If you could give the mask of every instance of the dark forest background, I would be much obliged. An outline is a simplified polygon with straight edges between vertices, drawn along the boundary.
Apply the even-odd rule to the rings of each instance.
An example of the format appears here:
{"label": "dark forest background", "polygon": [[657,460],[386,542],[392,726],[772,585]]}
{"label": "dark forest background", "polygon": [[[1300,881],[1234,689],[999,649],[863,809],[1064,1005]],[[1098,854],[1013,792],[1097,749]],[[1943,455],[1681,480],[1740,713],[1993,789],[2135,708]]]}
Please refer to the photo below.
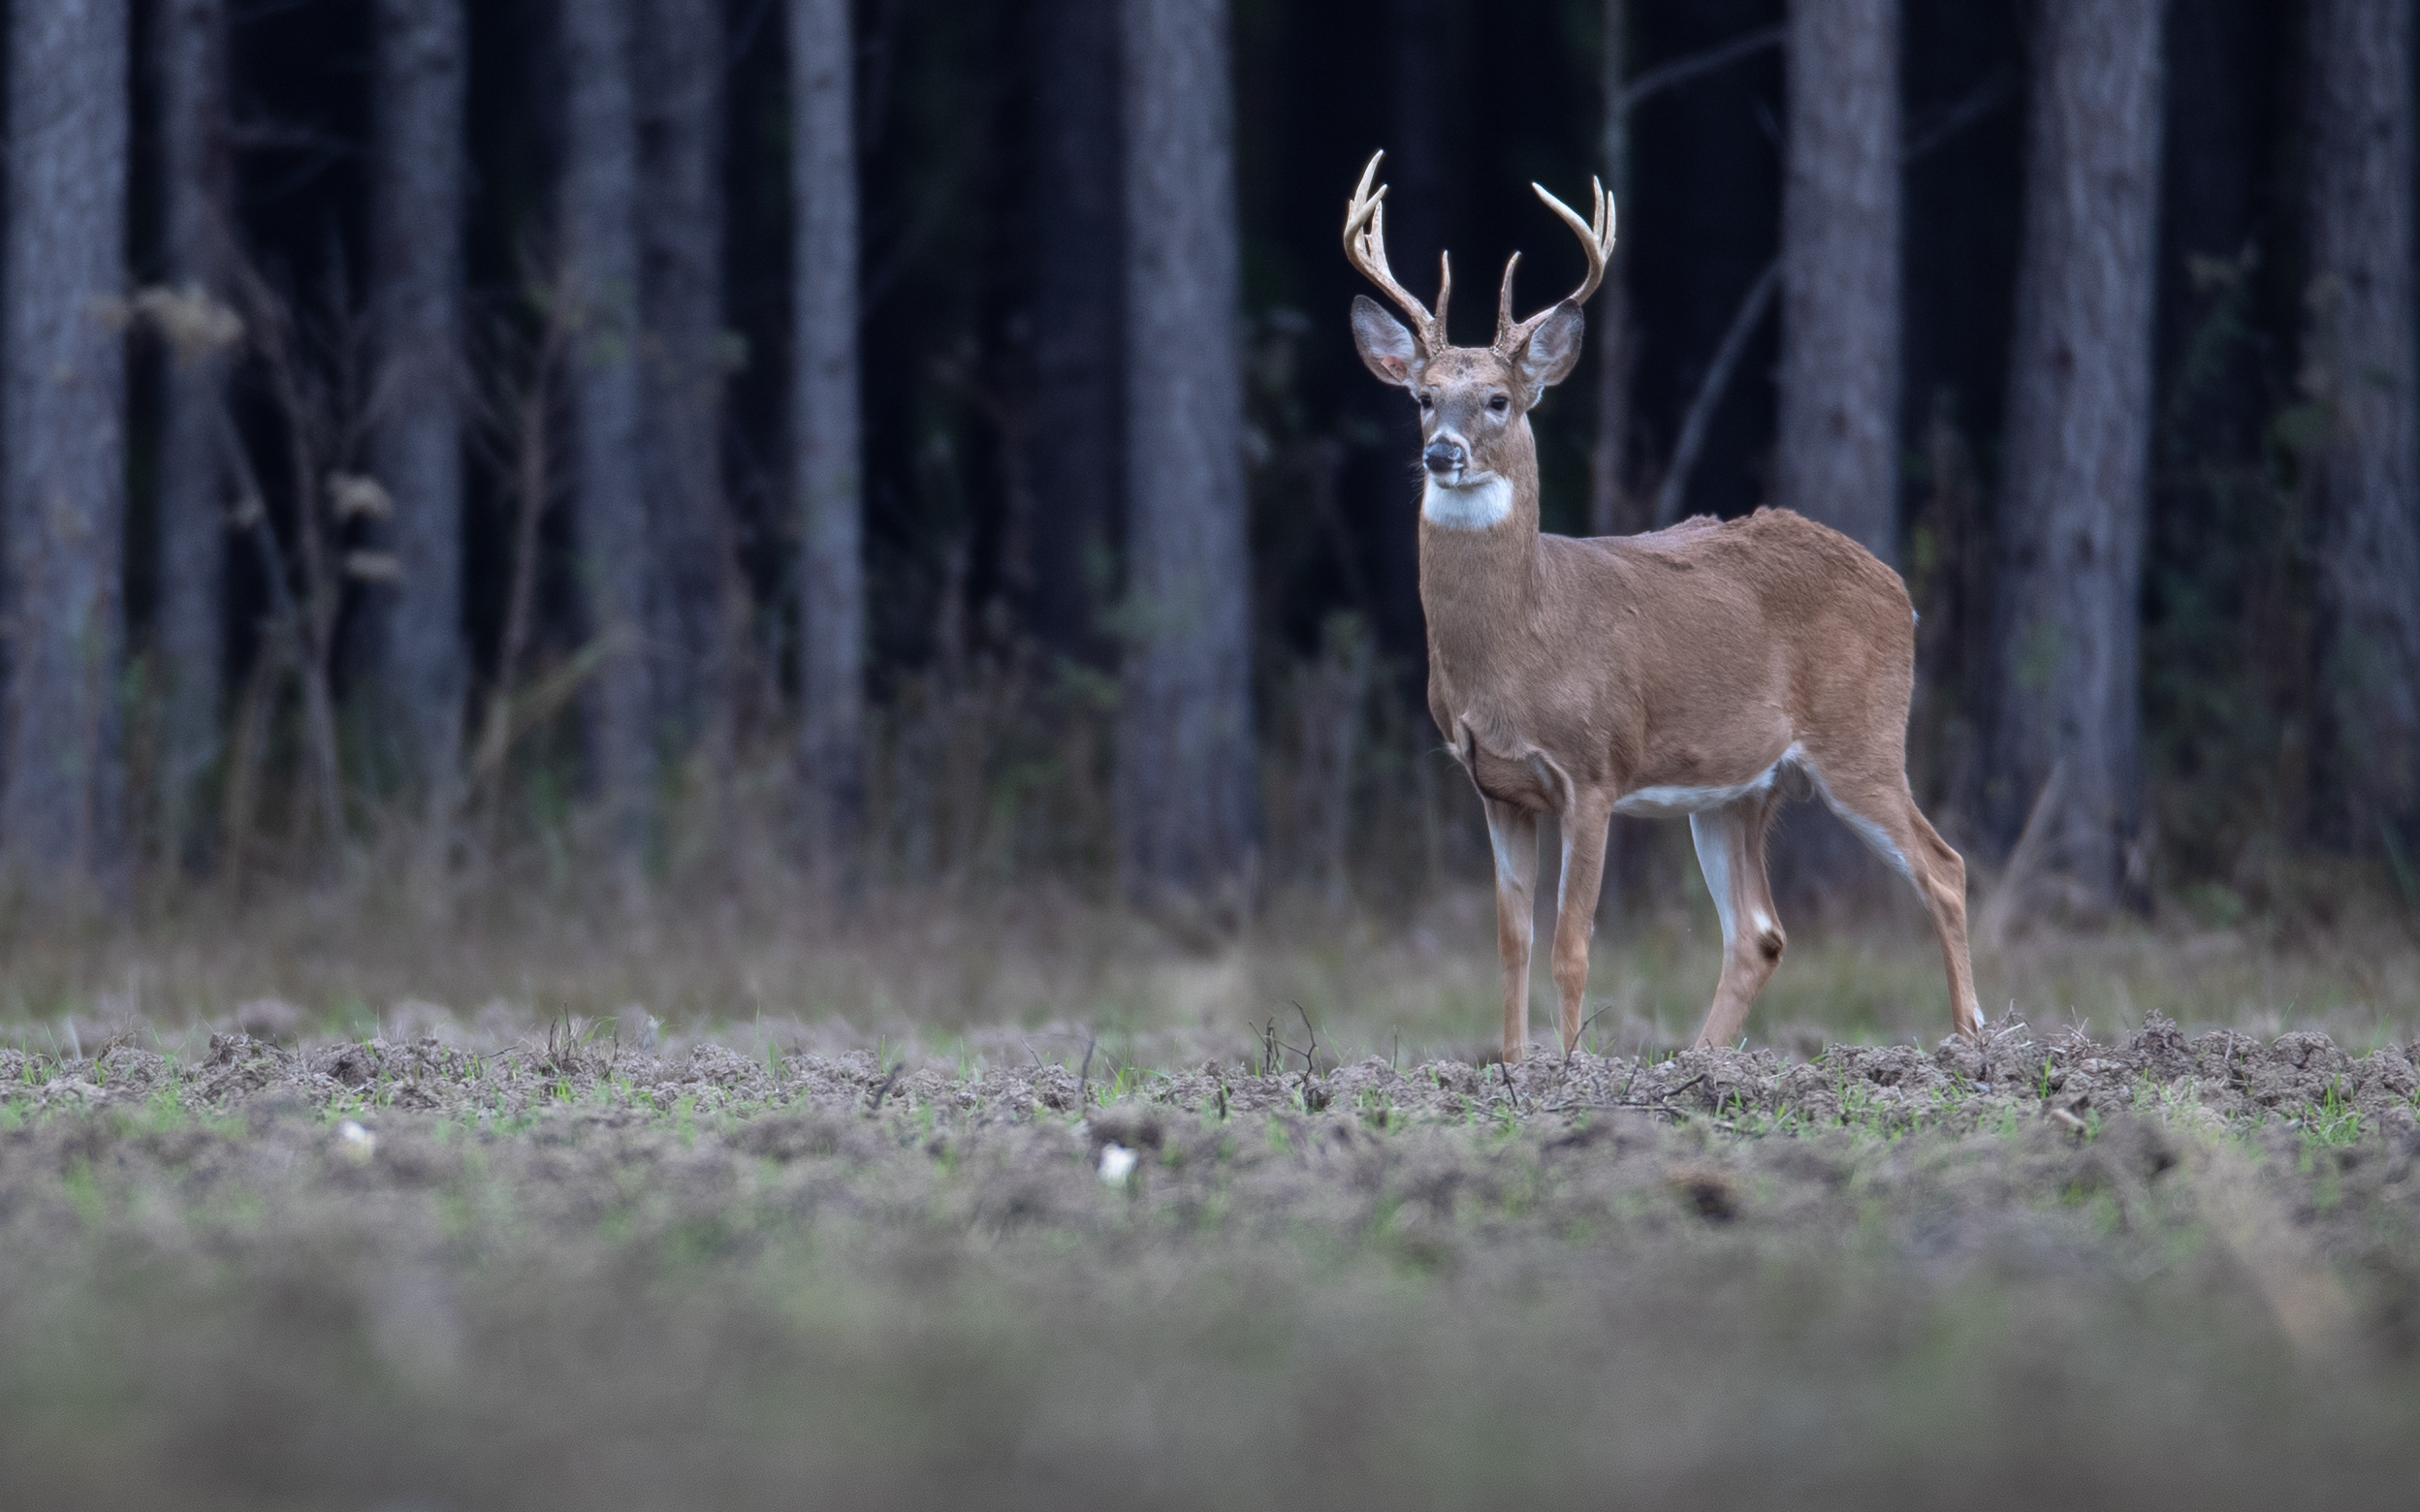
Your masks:
{"label": "dark forest background", "polygon": [[[2413,266],[2412,16],[2393,0],[1553,0],[1486,6],[1440,0],[17,0],[9,8],[5,480],[9,725],[0,764],[0,854],[37,888],[313,874],[382,848],[435,876],[497,865],[658,878],[752,846],[825,875],[899,883],[1043,876],[1142,896],[1244,898],[1293,886],[1402,898],[1455,870],[1477,817],[1421,708],[1411,409],[1353,358],[1338,227],[1361,164],[1384,146],[1394,268],[1421,294],[1447,246],[1471,290],[1522,248],[1524,307],[1577,279],[1579,252],[1527,186],[1583,205],[1592,173],[1619,199],[1617,277],[1589,310],[1591,356],[1538,416],[1547,529],[1590,534],[1788,502],[1862,535],[1903,571],[1922,615],[1913,767],[1920,800],[1988,867],[2017,860],[2081,913],[2174,898],[2219,921],[2360,874],[2418,897]],[[1844,461],[1790,415],[1834,387],[1872,446]],[[1625,884],[1653,887],[1679,855],[1622,820]],[[1809,888],[1847,863],[1807,825],[1791,866]]]}

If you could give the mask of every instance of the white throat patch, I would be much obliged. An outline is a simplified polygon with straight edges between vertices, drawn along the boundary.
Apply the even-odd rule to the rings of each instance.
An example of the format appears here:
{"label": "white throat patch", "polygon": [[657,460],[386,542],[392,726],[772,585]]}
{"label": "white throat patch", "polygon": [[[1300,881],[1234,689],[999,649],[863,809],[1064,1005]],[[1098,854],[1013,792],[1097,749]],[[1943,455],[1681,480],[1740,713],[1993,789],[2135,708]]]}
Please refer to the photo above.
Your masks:
{"label": "white throat patch", "polygon": [[1505,520],[1512,510],[1512,495],[1510,482],[1496,475],[1460,488],[1442,486],[1432,477],[1425,481],[1422,507],[1423,518],[1442,528],[1464,530],[1484,530]]}

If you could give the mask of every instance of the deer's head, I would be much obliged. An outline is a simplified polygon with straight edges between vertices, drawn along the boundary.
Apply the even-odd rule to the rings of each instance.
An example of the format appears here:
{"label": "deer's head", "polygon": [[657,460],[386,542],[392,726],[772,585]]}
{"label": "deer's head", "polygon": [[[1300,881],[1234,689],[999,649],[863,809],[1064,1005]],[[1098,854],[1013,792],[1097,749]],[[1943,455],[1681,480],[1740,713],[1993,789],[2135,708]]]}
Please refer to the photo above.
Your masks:
{"label": "deer's head", "polygon": [[[1433,501],[1439,489],[1507,498],[1508,480],[1534,468],[1535,448],[1526,418],[1549,388],[1569,376],[1579,357],[1583,328],[1581,306],[1602,283],[1613,242],[1613,211],[1600,182],[1595,187],[1593,220],[1587,220],[1535,184],[1538,196],[1579,236],[1588,256],[1588,273],[1574,294],[1522,321],[1512,319],[1512,298],[1518,252],[1507,264],[1501,285],[1496,334],[1488,347],[1454,347],[1447,340],[1446,320],[1451,289],[1449,257],[1441,256],[1441,288],[1433,314],[1393,277],[1384,240],[1384,186],[1372,187],[1384,152],[1370,159],[1349,206],[1343,238],[1348,258],[1411,318],[1409,330],[1367,296],[1355,297],[1352,318],[1356,346],[1367,367],[1383,381],[1406,389],[1418,404],[1423,441],[1422,460]],[[1505,513],[1503,504],[1479,509],[1470,523],[1490,523]],[[1455,523],[1431,507],[1430,518]]]}

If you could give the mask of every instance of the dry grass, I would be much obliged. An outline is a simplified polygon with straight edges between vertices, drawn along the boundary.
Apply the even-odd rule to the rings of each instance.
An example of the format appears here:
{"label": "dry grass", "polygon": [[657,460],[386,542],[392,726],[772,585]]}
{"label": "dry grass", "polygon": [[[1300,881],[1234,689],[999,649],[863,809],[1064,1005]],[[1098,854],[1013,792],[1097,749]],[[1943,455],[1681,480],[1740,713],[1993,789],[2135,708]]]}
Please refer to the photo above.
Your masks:
{"label": "dry grass", "polygon": [[[151,898],[133,920],[67,920],[22,905],[0,920],[0,1043],[103,1036],[131,1022],[167,1034],[227,1025],[249,1010],[295,1031],[365,1037],[404,1024],[507,1041],[559,1016],[662,1024],[683,1034],[774,1037],[834,1051],[884,1043],[950,1057],[971,1040],[1019,1039],[1060,1059],[1096,1038],[1125,1059],[1162,1064],[1237,1052],[1273,1014],[1294,1024],[1299,1004],[1339,1055],[1480,1058],[1496,1019],[1492,899],[1480,889],[1450,890],[1396,913],[1336,905],[1318,894],[1281,897],[1239,932],[1175,930],[1053,886],[877,891],[845,907],[778,872],[644,893],[489,881],[433,901],[368,865],[350,883],[281,888],[238,904],[221,893]],[[2087,931],[2037,929],[1976,961],[1986,1012],[2124,1034],[2155,1012],[2188,1027],[2323,1028],[2347,1045],[2372,1046],[2420,1030],[2420,947],[2393,916],[2344,920],[2325,929],[2205,929],[2181,914]],[[1807,1055],[1829,1040],[1936,1042],[1948,1029],[1945,992],[1932,940],[1911,905],[1863,919],[1794,923],[1790,954],[1749,1024],[1750,1040]],[[1686,1044],[1711,992],[1720,936],[1695,879],[1658,907],[1601,929],[1594,955],[1591,1040],[1600,1048],[1634,1051]],[[1541,961],[1534,976],[1535,1033],[1549,1035],[1552,992]]]}

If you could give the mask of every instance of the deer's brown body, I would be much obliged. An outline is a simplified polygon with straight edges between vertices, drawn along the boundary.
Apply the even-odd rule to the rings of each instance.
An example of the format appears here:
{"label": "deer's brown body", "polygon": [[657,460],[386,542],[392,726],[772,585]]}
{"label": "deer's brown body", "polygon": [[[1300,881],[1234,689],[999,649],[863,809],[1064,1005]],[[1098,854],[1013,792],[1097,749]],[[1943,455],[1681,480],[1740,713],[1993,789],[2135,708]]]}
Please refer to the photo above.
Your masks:
{"label": "deer's brown body", "polygon": [[1507,1059],[1524,1050],[1538,816],[1557,814],[1566,840],[1553,963],[1565,1047],[1576,1040],[1608,821],[1615,812],[1688,818],[1722,922],[1727,959],[1699,1044],[1734,1039],[1786,944],[1766,876],[1764,841],[1774,809],[1790,796],[1818,795],[1916,887],[1937,929],[1959,1031],[1980,1029],[1966,944],[1963,864],[1918,811],[1904,775],[1904,734],[1913,683],[1914,614],[1900,579],[1855,541],[1788,511],[1765,510],[1731,523],[1699,519],[1648,536],[1580,540],[1542,534],[1535,446],[1526,414],[1577,360],[1581,302],[1597,286],[1610,243],[1609,210],[1601,195],[1593,227],[1539,191],[1590,246],[1592,273],[1577,295],[1516,326],[1510,316],[1510,267],[1492,347],[1451,348],[1443,337],[1449,274],[1432,317],[1386,271],[1373,161],[1347,219],[1348,253],[1415,318],[1417,336],[1365,299],[1356,300],[1353,326],[1365,361],[1380,378],[1408,388],[1421,406],[1427,474],[1419,534],[1421,597],[1429,630],[1431,712],[1484,803],[1496,863]]}

